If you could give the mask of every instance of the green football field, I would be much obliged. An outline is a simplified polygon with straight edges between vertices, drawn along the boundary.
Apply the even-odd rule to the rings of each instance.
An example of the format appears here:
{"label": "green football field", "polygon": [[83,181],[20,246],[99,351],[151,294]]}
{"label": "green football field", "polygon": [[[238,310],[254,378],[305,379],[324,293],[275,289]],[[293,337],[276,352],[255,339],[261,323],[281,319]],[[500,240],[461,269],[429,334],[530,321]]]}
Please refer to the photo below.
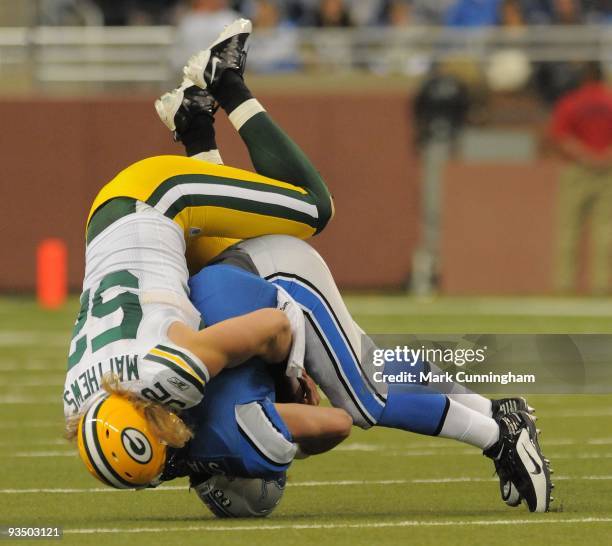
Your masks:
{"label": "green football field", "polygon": [[[355,429],[351,438],[332,453],[293,463],[284,499],[272,516],[263,520],[215,520],[181,480],[155,490],[134,492],[108,490],[89,476],[72,446],[62,439],[62,391],[65,356],[76,309],[76,299],[60,312],[40,312],[30,299],[0,299],[0,458],[0,525],[63,526],[65,544],[217,544],[274,544],[395,545],[399,544],[506,545],[612,544],[612,396],[536,396],[529,398],[538,413],[543,451],[554,463],[556,487],[552,513],[532,515],[523,506],[512,510],[501,503],[492,466],[476,449],[449,441],[381,429],[365,432]],[[347,298],[355,317],[367,331],[382,333],[612,333],[612,300],[552,299],[446,299],[419,301],[397,296],[354,296]]]}

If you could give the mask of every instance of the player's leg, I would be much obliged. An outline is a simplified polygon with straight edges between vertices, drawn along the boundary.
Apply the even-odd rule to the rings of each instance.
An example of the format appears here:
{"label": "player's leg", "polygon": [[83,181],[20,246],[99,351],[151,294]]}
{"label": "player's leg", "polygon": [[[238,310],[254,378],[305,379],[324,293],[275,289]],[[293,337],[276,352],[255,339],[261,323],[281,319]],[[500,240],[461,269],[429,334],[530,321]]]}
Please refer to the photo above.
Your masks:
{"label": "player's leg", "polygon": [[610,293],[610,261],[612,253],[612,174],[606,173],[598,177],[593,206],[591,226],[591,292],[596,295],[604,295]]}
{"label": "player's leg", "polygon": [[[228,114],[231,121],[247,145],[256,172],[269,178],[311,188],[314,192],[326,199],[328,194],[326,186],[311,161],[297,145],[272,119],[257,100],[253,98],[242,77],[237,71],[227,70],[218,83],[216,95],[222,100],[221,104]],[[176,140],[183,143],[187,156],[217,164],[223,164],[216,142],[214,126],[214,115],[219,105],[209,90],[200,88],[186,78],[180,87],[164,95],[155,103],[158,114],[164,123],[174,134]]]}
{"label": "player's leg", "polygon": [[354,322],[344,303],[327,266],[318,253],[307,244],[290,237],[277,236],[253,239],[239,244],[237,248],[243,250],[259,275],[283,287],[305,310],[308,328],[307,370],[322,388],[333,404],[350,412],[356,424],[365,428],[375,424],[425,434],[453,438],[485,449],[497,442],[499,430],[495,420],[469,408],[426,386],[420,385],[389,386],[374,379],[376,369],[369,359],[363,359],[362,355],[371,354],[374,344]]}
{"label": "player's leg", "polygon": [[[175,221],[182,227],[188,241],[198,237],[213,239],[213,245],[187,245],[201,247],[204,255],[211,256],[230,239],[250,238],[266,234],[283,233],[306,239],[324,229],[333,214],[332,198],[323,181],[308,158],[271,120],[257,101],[253,99],[242,78],[246,59],[245,43],[250,33],[250,21],[240,20],[227,27],[211,47],[195,56],[186,68],[187,80],[180,88],[162,97],[155,105],[163,121],[185,145],[189,156],[205,160],[198,166],[193,162],[180,164],[174,157],[154,158],[147,160],[148,171],[143,178],[150,191],[141,199]],[[210,163],[220,161],[214,138],[214,111],[217,101],[223,106],[247,143],[258,173],[254,173]],[[189,83],[196,80],[203,93],[197,94]],[[114,180],[115,185],[125,190],[126,185]],[[189,253],[190,257],[198,255],[192,248]],[[198,115],[203,108],[207,115]]]}
{"label": "player's leg", "polygon": [[585,172],[581,167],[573,166],[564,171],[560,176],[557,201],[556,246],[555,290],[560,293],[568,293],[575,291],[576,269],[576,259],[581,231],[585,218],[585,183],[584,176]]}
{"label": "player's leg", "polygon": [[[156,110],[161,120],[173,134],[174,140],[183,144],[187,157],[218,165],[223,165],[223,161],[217,145],[214,123],[218,104],[208,90],[197,86],[186,77],[181,86],[161,96],[155,103]],[[186,257],[189,268],[193,273],[200,271],[210,260],[238,241],[234,239],[223,237],[192,237],[187,239]]]}
{"label": "player's leg", "polygon": [[[375,348],[374,343],[353,320],[338,291],[329,268],[320,255],[309,246],[291,238],[275,237],[270,239],[264,238],[242,244],[241,248],[248,249],[248,255],[242,255],[238,252],[230,252],[228,260],[236,260],[235,265],[255,271],[270,279],[275,278],[284,272],[290,278],[301,276],[310,284],[316,286],[324,292],[324,296],[334,303],[333,307],[342,325],[351,324],[351,327],[344,328],[353,353],[369,354]],[[454,382],[436,382],[436,390],[446,394],[450,399],[462,404],[490,418],[500,410],[500,402],[490,400]],[[418,361],[413,369],[417,372],[427,370],[438,376],[444,376],[443,371],[434,365]],[[405,363],[389,363],[385,368],[385,373],[393,373],[393,367],[400,371],[405,370]],[[375,389],[383,395],[388,387],[384,384],[375,384]],[[517,401],[514,410],[530,410]],[[371,368],[366,371],[366,377],[371,377],[375,370]],[[252,258],[257,263],[246,263]],[[367,364],[361,362],[362,367]]]}
{"label": "player's leg", "polygon": [[327,188],[319,173],[310,160],[297,144],[277,125],[258,100],[254,98],[240,75],[234,71],[225,71],[217,88],[213,92],[228,115],[231,122],[240,135],[247,147],[255,170],[261,175],[308,188],[315,195],[322,201],[329,201]]}
{"label": "player's leg", "polygon": [[247,52],[245,45],[251,31],[251,23],[243,19],[235,22],[227,28],[210,48],[194,55],[185,68],[185,74],[189,79],[210,92],[229,116],[230,121],[239,133],[248,148],[256,172],[266,177],[303,187],[314,197],[321,215],[330,218],[333,213],[333,207],[329,192],[319,173],[306,155],[300,148],[271,118],[246,85],[243,78]]}

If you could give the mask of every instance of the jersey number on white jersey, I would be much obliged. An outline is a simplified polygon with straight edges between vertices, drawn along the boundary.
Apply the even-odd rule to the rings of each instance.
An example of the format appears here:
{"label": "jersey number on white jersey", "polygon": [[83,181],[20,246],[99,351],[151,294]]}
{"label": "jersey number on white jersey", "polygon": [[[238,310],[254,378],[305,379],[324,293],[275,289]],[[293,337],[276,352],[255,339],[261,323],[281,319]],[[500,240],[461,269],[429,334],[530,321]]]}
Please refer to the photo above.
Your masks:
{"label": "jersey number on white jersey", "polygon": [[[114,341],[126,339],[135,339],[143,314],[138,295],[128,291],[120,292],[110,299],[103,301],[104,293],[112,289],[125,288],[139,289],[139,283],[138,278],[127,270],[123,270],[110,273],[103,278],[95,292],[90,304],[90,289],[83,292],[80,299],[81,305],[77,320],[73,332],[72,341],[74,348],[68,359],[68,370],[79,363],[87,349],[88,342],[91,342],[91,351],[94,353]],[[77,338],[87,321],[89,317],[104,318],[120,309],[123,311],[123,316],[119,324],[108,329],[89,340],[85,334]]]}

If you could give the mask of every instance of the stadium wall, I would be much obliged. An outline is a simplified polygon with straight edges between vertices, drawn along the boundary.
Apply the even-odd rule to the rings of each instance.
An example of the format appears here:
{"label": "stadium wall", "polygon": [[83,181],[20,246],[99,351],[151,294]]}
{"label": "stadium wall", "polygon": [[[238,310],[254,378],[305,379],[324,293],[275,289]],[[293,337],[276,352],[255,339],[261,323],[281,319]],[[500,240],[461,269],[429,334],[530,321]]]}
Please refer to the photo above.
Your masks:
{"label": "stadium wall", "polygon": [[[84,99],[17,99],[0,101],[0,116],[6,129],[1,133],[3,211],[0,222],[0,240],[5,256],[0,273],[0,291],[32,291],[35,280],[35,246],[45,237],[61,237],[69,247],[69,278],[72,289],[78,289],[83,278],[84,222],[91,202],[99,188],[125,166],[146,156],[182,152],[180,146],[174,145],[154,114],[151,98],[128,97]],[[404,286],[409,274],[412,253],[418,240],[418,167],[413,152],[408,98],[404,93],[371,95],[267,95],[262,98],[271,113],[313,159],[335,195],[337,215],[330,228],[314,241],[343,288],[396,288]],[[543,162],[534,165],[452,164],[447,168],[442,245],[442,287],[446,293],[544,293],[550,289],[552,222],[554,217],[555,165]],[[226,163],[250,169],[248,154],[223,116],[218,116],[218,140]]]}

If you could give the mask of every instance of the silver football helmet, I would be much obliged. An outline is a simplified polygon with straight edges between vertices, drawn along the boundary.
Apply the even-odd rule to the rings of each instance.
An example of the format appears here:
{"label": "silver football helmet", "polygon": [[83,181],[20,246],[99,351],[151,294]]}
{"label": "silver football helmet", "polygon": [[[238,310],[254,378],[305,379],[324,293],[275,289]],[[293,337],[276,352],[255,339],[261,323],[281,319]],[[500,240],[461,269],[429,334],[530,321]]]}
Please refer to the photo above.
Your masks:
{"label": "silver football helmet", "polygon": [[268,480],[257,478],[233,478],[220,475],[215,475],[196,485],[192,485],[198,496],[216,517],[225,518],[267,517],[274,510],[279,503],[284,493],[286,481],[286,476],[284,472],[279,478]]}

